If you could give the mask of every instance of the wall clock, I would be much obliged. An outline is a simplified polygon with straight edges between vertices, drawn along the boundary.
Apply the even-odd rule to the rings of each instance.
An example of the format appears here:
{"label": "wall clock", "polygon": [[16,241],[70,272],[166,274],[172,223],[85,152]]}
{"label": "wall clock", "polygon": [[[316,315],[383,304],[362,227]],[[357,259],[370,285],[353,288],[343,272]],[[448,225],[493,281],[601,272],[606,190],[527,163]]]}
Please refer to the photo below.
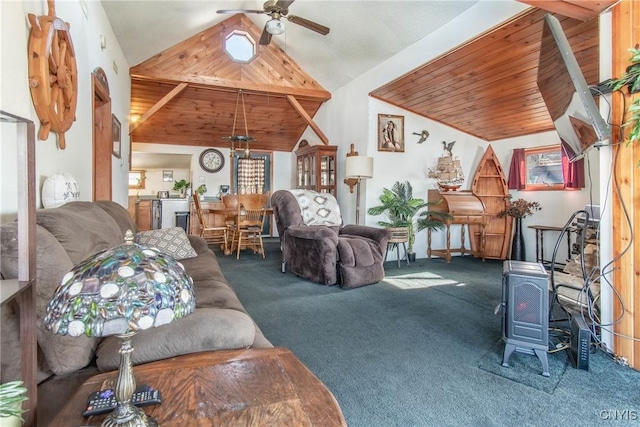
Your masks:
{"label": "wall clock", "polygon": [[208,172],[213,173],[220,171],[224,165],[224,157],[222,153],[216,149],[210,148],[204,150],[201,154],[199,160],[200,165],[202,169]]}
{"label": "wall clock", "polygon": [[74,122],[77,102],[77,68],[75,54],[69,30],[69,24],[55,16],[55,8],[53,0],[48,0],[48,15],[37,17],[32,14],[28,14],[28,19],[32,27],[29,40],[28,51],[28,61],[29,83],[33,104],[41,124],[38,136],[39,140],[46,140],[51,131],[58,134],[58,147],[63,150],[66,146],[64,134]]}

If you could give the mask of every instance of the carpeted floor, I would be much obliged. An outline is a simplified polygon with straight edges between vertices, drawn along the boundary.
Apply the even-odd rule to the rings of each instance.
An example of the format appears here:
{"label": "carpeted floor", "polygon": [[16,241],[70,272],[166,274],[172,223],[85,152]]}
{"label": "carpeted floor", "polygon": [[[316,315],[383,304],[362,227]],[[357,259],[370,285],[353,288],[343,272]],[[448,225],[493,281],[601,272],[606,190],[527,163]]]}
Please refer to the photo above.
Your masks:
{"label": "carpeted floor", "polygon": [[239,260],[217,254],[224,274],[253,318],[273,345],[290,348],[331,390],[340,404],[347,422],[350,427],[431,426],[459,426],[640,425],[640,373],[617,364],[601,351],[591,354],[590,371],[576,370],[568,363],[565,351],[549,356],[551,378],[542,377],[540,361],[534,356],[514,352],[508,369],[501,366],[502,349],[500,319],[493,311],[500,302],[502,262],[488,260],[484,262],[470,257],[454,258],[450,264],[438,259],[419,259],[414,265],[397,267],[395,260],[385,265],[387,278],[378,284],[350,290],[323,286],[280,271],[279,242],[272,240],[267,243],[267,259],[244,251]]}

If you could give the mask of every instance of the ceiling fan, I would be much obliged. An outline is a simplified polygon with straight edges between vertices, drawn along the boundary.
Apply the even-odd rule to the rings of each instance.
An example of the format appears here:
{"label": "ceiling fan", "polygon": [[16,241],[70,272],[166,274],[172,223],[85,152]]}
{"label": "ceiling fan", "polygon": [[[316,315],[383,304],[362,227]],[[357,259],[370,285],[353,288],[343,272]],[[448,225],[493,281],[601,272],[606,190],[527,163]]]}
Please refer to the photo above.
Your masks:
{"label": "ceiling fan", "polygon": [[289,7],[295,0],[267,0],[263,6],[263,10],[244,10],[240,9],[218,10],[217,13],[224,14],[249,13],[266,14],[272,18],[265,24],[259,43],[260,45],[269,45],[272,35],[278,35],[284,33],[284,26],[280,18],[284,18],[293,23],[304,27],[323,35],[327,35],[331,29],[315,22],[293,15],[287,15]]}

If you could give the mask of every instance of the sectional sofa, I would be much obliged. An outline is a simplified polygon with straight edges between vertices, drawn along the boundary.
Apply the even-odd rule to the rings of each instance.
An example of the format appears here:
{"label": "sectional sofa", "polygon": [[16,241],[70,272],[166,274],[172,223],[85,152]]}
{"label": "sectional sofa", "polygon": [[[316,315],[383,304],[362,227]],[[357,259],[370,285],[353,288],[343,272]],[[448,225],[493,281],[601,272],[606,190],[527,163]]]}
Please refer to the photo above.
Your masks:
{"label": "sectional sofa", "polygon": [[[46,426],[79,385],[89,377],[100,372],[117,369],[119,360],[118,348],[120,343],[116,337],[97,338],[60,336],[52,334],[41,325],[50,298],[65,273],[91,254],[123,243],[125,232],[129,229],[136,231],[135,224],[125,208],[112,201],[84,202],[75,201],[56,208],[38,210],[36,214],[37,230],[37,254],[36,297],[38,358],[38,425]],[[181,244],[188,246],[189,257],[179,260],[194,281],[197,301],[196,309],[191,315],[167,325],[143,331],[133,337],[134,350],[132,357],[135,365],[194,352],[223,349],[273,347],[248,314],[222,274],[215,256],[203,238],[185,234]],[[0,381],[4,382],[19,378],[20,369],[19,308],[16,304],[7,304],[1,310],[1,358]],[[17,278],[17,223],[11,222],[0,225],[0,270],[4,278]]]}

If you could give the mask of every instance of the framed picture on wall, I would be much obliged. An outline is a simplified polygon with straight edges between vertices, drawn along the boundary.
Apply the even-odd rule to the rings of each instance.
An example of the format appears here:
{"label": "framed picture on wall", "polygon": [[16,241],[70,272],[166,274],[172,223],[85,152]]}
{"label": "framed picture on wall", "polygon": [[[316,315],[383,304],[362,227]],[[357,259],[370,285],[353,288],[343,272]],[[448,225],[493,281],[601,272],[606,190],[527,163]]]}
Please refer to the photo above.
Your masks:
{"label": "framed picture on wall", "polygon": [[399,152],[404,152],[404,116],[382,114],[378,114],[378,151]]}
{"label": "framed picture on wall", "polygon": [[173,170],[163,170],[163,182],[173,182]]}
{"label": "framed picture on wall", "polygon": [[121,158],[121,126],[120,122],[114,114],[112,114],[112,126],[113,144],[112,153],[116,158]]}

